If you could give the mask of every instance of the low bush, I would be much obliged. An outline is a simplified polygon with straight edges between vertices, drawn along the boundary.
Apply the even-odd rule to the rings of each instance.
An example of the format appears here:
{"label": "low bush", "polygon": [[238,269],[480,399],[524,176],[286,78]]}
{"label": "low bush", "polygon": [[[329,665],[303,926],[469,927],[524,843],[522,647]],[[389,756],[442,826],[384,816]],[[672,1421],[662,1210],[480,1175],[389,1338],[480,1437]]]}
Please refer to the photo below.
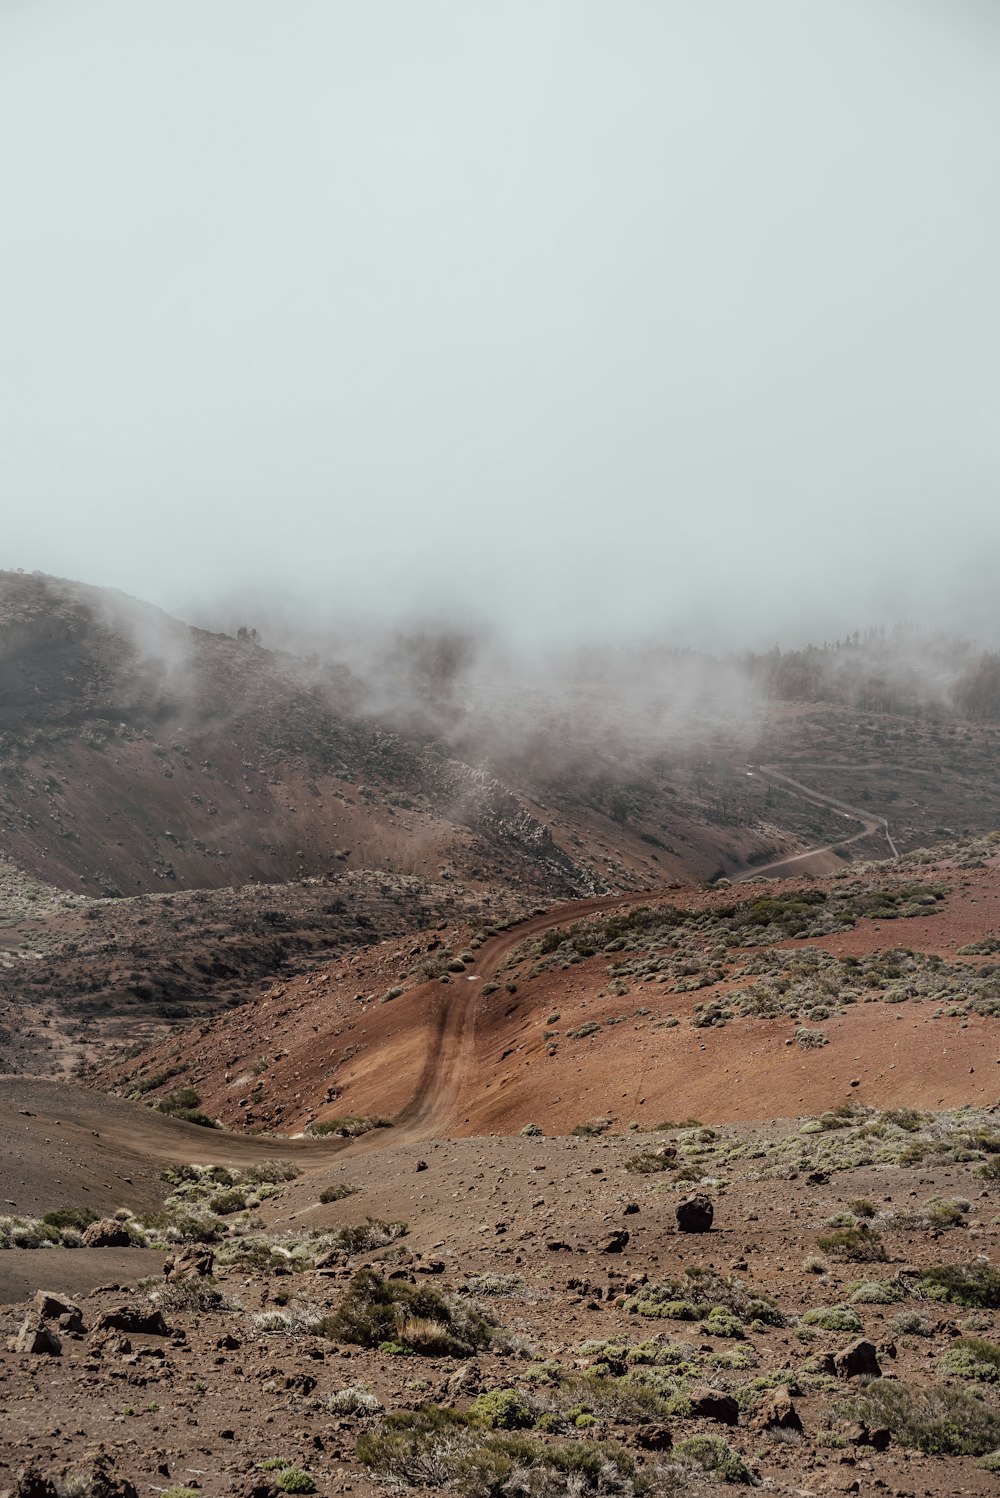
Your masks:
{"label": "low bush", "polygon": [[469,1410],[470,1420],[475,1424],[484,1426],[490,1429],[519,1430],[530,1428],[534,1423],[534,1415],[525,1398],[517,1389],[502,1388],[482,1392],[475,1400]]}
{"label": "low bush", "polygon": [[409,1225],[401,1221],[387,1222],[380,1219],[369,1217],[364,1224],[341,1226],[333,1236],[334,1246],[350,1254],[370,1252],[386,1246],[407,1234]]}
{"label": "low bush", "polygon": [[655,1150],[641,1152],[628,1158],[624,1164],[625,1170],[631,1173],[646,1174],[660,1173],[669,1170],[676,1162],[674,1155],[660,1153]]}
{"label": "low bush", "polygon": [[48,1226],[60,1231],[67,1228],[74,1228],[82,1232],[91,1223],[98,1220],[98,1213],[89,1206],[80,1206],[57,1209],[44,1214],[41,1221]]}
{"label": "low bush", "polygon": [[915,1310],[906,1310],[896,1315],[890,1324],[890,1329],[897,1334],[906,1335],[929,1336],[933,1329],[925,1317]]}
{"label": "low bush", "polygon": [[356,1138],[376,1129],[392,1127],[391,1119],[383,1116],[355,1116],[351,1115],[326,1119],[310,1124],[308,1131],[313,1136],[322,1137],[331,1135],[342,1138]]}
{"label": "low bush", "polygon": [[871,1429],[887,1427],[903,1444],[933,1455],[981,1455],[1000,1446],[1000,1413],[966,1389],[939,1385],[917,1388],[894,1380],[878,1379],[869,1383],[851,1403],[851,1415]]}
{"label": "low bush", "polygon": [[160,1309],[167,1311],[194,1313],[200,1314],[220,1310],[225,1307],[225,1299],[222,1292],[211,1277],[187,1277],[176,1281],[167,1281],[155,1288],[150,1297]]}
{"label": "low bush", "polygon": [[859,1262],[883,1262],[888,1256],[881,1234],[863,1222],[851,1227],[846,1227],[817,1239],[818,1248],[831,1256],[840,1260]]}
{"label": "low bush", "polygon": [[345,1199],[358,1191],[357,1187],[341,1183],[323,1189],[320,1193],[319,1200],[321,1204],[328,1204]]}
{"label": "low bush", "polygon": [[884,1305],[897,1303],[905,1299],[906,1293],[905,1287],[897,1281],[880,1280],[882,1281],[863,1280],[852,1282],[846,1288],[851,1304],[869,1304]]}
{"label": "low bush", "polygon": [[683,1440],[674,1447],[674,1456],[682,1462],[691,1464],[728,1482],[744,1484],[753,1484],[752,1473],[739,1453],[720,1437],[707,1435],[696,1435]]}
{"label": "low bush", "polygon": [[330,1413],[341,1415],[370,1416],[381,1412],[382,1405],[378,1398],[369,1390],[361,1385],[351,1385],[327,1395],[325,1399],[326,1407]]}
{"label": "low bush", "polygon": [[615,1494],[627,1498],[642,1490],[633,1483],[635,1468],[631,1458],[616,1444],[591,1440],[573,1440],[548,1444],[522,1432],[477,1429],[463,1413],[428,1404],[415,1411],[394,1413],[358,1438],[357,1458],[386,1484],[395,1487],[419,1487],[460,1493],[467,1498],[491,1498],[502,1493],[532,1494],[532,1498],[555,1498],[571,1493],[581,1498]]}
{"label": "low bush", "polygon": [[916,1293],[930,1299],[949,1302],[966,1306],[992,1309],[1000,1307],[1000,1272],[984,1261],[970,1264],[938,1266],[924,1271],[918,1283]]}
{"label": "low bush", "polygon": [[803,1325],[833,1332],[856,1333],[863,1331],[863,1325],[856,1312],[845,1306],[826,1308],[813,1308],[805,1312],[801,1318]]}
{"label": "low bush", "polygon": [[625,1301],[625,1310],[644,1316],[683,1320],[715,1319],[713,1324],[720,1329],[717,1334],[731,1336],[741,1334],[729,1328],[756,1322],[771,1326],[784,1326],[785,1319],[781,1311],[767,1298],[753,1293],[743,1281],[736,1277],[729,1278],[710,1269],[693,1267],[687,1270],[683,1279],[669,1279],[658,1285],[646,1285]]}
{"label": "low bush", "polygon": [[385,1343],[397,1343],[403,1348],[427,1355],[468,1356],[489,1345],[493,1331],[484,1317],[473,1307],[428,1286],[412,1285],[404,1280],[387,1280],[367,1267],[354,1275],[335,1314],[326,1321],[325,1330],[334,1339],[375,1349]]}
{"label": "low bush", "polygon": [[996,1383],[1000,1378],[1000,1347],[982,1338],[963,1336],[955,1340],[942,1357],[939,1365],[945,1373],[979,1382]]}
{"label": "low bush", "polygon": [[311,1475],[302,1469],[294,1466],[289,1466],[278,1472],[274,1480],[276,1486],[282,1491],[289,1494],[310,1493],[315,1492],[316,1484]]}
{"label": "low bush", "polygon": [[611,1128],[614,1120],[610,1118],[593,1118],[577,1125],[571,1131],[571,1135],[579,1137],[596,1137],[604,1134]]}

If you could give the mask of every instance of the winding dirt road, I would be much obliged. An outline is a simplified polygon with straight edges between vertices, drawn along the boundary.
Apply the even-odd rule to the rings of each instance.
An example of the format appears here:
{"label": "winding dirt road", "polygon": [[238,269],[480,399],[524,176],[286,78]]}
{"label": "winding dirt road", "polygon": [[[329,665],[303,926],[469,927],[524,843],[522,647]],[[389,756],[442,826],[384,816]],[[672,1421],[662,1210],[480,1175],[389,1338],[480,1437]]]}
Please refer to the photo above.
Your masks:
{"label": "winding dirt road", "polygon": [[[430,1018],[426,1055],[413,1094],[394,1120],[393,1129],[373,1132],[357,1140],[313,1139],[223,1133],[177,1122],[138,1106],[92,1095],[69,1085],[14,1076],[0,1081],[0,1145],[16,1152],[23,1189],[25,1171],[48,1174],[45,1148],[34,1159],[26,1134],[43,1133],[47,1146],[54,1125],[81,1139],[85,1133],[101,1140],[99,1174],[106,1174],[108,1153],[121,1152],[135,1163],[188,1159],[193,1163],[238,1165],[275,1158],[293,1158],[306,1169],[321,1167],[346,1150],[361,1152],[446,1137],[468,1088],[474,1059],[477,1019],[484,1011],[483,986],[497,978],[509,956],[528,937],[564,926],[597,912],[628,909],[665,898],[665,887],[580,900],[531,917],[492,938],[479,949],[474,974],[465,973],[449,986],[432,979],[407,993],[410,1002],[426,1004]],[[742,871],[732,882],[804,872],[819,860],[834,858],[834,849],[874,835],[884,835],[894,856],[898,856],[885,818],[850,805],[807,786],[773,766],[752,765],[746,773],[774,780],[807,800],[859,821],[861,830],[844,839]],[[0,1164],[0,1185],[5,1172]]]}
{"label": "winding dirt road", "polygon": [[828,808],[861,823],[861,830],[851,835],[800,853],[780,858],[751,868],[733,877],[732,882],[742,882],[760,877],[780,877],[788,870],[791,874],[807,872],[821,873],[830,872],[830,859],[836,860],[834,867],[841,866],[835,850],[874,836],[884,835],[893,857],[898,858],[899,852],[891,836],[887,819],[880,815],[863,810],[805,785],[774,766],[747,765],[747,775],[776,782],[811,804]]}
{"label": "winding dirt road", "polygon": [[477,1012],[482,1007],[481,986],[496,978],[510,954],[528,937],[567,925],[595,912],[637,906],[658,898],[656,890],[629,894],[589,898],[527,919],[485,943],[478,953],[475,975],[464,975],[464,982],[475,981],[464,1003],[454,989],[432,980],[414,992],[424,995],[435,1008],[432,1033],[424,1066],[413,1097],[395,1120],[391,1142],[423,1140],[443,1136],[460,1099],[473,1057]]}

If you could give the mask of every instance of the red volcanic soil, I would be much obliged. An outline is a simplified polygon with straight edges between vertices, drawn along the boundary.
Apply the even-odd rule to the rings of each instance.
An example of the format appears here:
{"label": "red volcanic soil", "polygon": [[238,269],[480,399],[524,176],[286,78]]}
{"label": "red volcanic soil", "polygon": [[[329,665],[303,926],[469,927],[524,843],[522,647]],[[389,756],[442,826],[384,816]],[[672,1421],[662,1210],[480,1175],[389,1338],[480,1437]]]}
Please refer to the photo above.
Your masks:
{"label": "red volcanic soil", "polygon": [[[721,1005],[755,981],[738,970],[763,949],[731,949],[720,981],[690,992],[629,977],[622,994],[608,977],[616,956],[603,952],[538,972],[533,950],[512,969],[522,945],[552,929],[644,905],[672,905],[697,918],[744,902],[811,890],[838,893],[842,880],[694,892],[677,888],[639,896],[619,896],[565,905],[486,939],[449,981],[414,981],[415,964],[458,962],[469,933],[444,927],[416,940],[392,941],[294,982],[279,985],[259,1000],[170,1040],[103,1078],[122,1090],[179,1066],[184,1069],[150,1092],[150,1100],[183,1083],[199,1091],[202,1107],[231,1127],[299,1132],[315,1122],[345,1115],[385,1115],[424,1138],[516,1132],[529,1122],[562,1134],[595,1114],[646,1128],[690,1116],[711,1123],[814,1114],[850,1099],[866,1105],[940,1108],[993,1102],[998,1092],[999,1021],[936,1002],[860,1002],[821,1021],[827,1043],[804,1049],[794,1038],[802,1019],[735,1016],[722,1025],[695,1026],[700,1005]],[[872,889],[915,879],[948,890],[926,914],[903,920],[859,918],[851,930],[775,942],[768,951],[819,948],[843,958],[902,949],[954,961],[957,949],[1000,930],[1000,874],[995,861],[975,869],[939,864],[913,875],[883,870],[865,877]],[[975,976],[984,959],[975,956],[958,973]]]}

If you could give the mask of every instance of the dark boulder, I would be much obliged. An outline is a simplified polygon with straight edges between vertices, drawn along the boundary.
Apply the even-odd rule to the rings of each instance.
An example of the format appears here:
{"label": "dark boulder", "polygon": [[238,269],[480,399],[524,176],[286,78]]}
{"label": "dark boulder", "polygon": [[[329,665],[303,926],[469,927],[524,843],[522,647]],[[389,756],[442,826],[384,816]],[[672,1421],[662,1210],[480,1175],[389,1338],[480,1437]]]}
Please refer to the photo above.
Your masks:
{"label": "dark boulder", "polygon": [[700,1193],[691,1196],[678,1203],[675,1211],[679,1231],[695,1233],[708,1232],[712,1226],[714,1215],[714,1210],[711,1200],[705,1195]]}

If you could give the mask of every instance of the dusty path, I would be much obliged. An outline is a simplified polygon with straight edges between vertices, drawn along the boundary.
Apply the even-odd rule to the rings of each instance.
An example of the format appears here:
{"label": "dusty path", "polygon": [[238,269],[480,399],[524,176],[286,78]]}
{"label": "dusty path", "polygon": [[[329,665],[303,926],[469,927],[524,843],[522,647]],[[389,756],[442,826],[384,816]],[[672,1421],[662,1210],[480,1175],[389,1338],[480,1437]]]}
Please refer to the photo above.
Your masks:
{"label": "dusty path", "polygon": [[595,912],[641,905],[657,898],[656,890],[634,894],[596,897],[567,905],[525,920],[482,945],[476,963],[475,986],[469,989],[464,1001],[451,989],[433,980],[418,990],[437,1008],[422,1074],[412,1098],[396,1119],[391,1142],[411,1142],[442,1136],[459,1101],[474,1052],[476,1017],[482,986],[497,976],[504,962],[525,938],[574,922]]}
{"label": "dusty path", "polygon": [[183,1123],[144,1106],[58,1081],[19,1075],[0,1076],[0,1201],[27,1215],[51,1209],[54,1189],[73,1180],[99,1210],[110,1210],[135,1196],[136,1204],[152,1206],[159,1196],[159,1168],[178,1161],[239,1167],[270,1160],[289,1159],[305,1169],[322,1168],[347,1150],[362,1151],[442,1137],[467,1080],[473,1053],[476,1016],[482,985],[497,974],[510,953],[527,937],[572,922],[597,911],[641,904],[659,897],[656,891],[596,898],[571,903],[523,921],[485,943],[479,953],[475,984],[445,986],[434,980],[410,991],[414,999],[424,998],[432,1013],[426,1056],[417,1087],[391,1130],[373,1132],[359,1140],[240,1134]]}
{"label": "dusty path", "polygon": [[861,823],[861,831],[795,855],[785,856],[754,867],[732,877],[732,882],[741,882],[761,877],[780,877],[786,873],[827,873],[841,865],[835,850],[877,835],[885,836],[893,857],[898,858],[899,854],[890,833],[887,818],[861,809],[807,786],[773,766],[748,765],[746,774],[777,782],[812,804],[826,807]]}

